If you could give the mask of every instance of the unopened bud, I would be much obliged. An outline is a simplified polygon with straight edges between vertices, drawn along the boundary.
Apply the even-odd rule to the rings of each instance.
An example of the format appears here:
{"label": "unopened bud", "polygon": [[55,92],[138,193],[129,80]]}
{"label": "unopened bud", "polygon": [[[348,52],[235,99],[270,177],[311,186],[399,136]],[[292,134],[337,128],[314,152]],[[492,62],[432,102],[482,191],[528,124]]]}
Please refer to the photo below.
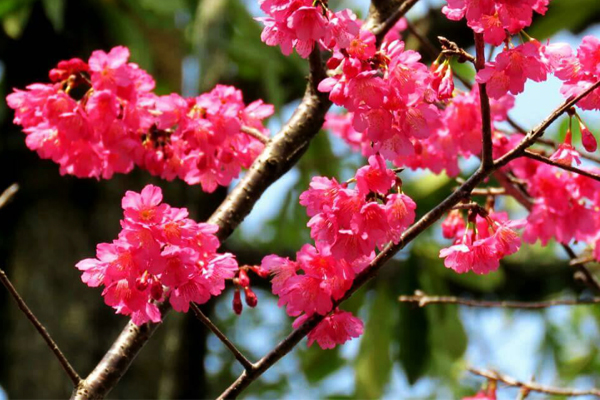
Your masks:
{"label": "unopened bud", "polygon": [[233,302],[233,309],[236,314],[239,315],[241,314],[243,309],[243,305],[241,299],[240,291],[237,288],[234,293]]}
{"label": "unopened bud", "polygon": [[246,304],[250,307],[252,308],[256,306],[258,302],[258,300],[256,294],[249,288],[251,287],[246,287],[245,289],[244,287]]}
{"label": "unopened bud", "polygon": [[245,270],[244,269],[240,269],[239,271],[238,280],[238,284],[243,287],[248,287],[250,284],[250,280]]}

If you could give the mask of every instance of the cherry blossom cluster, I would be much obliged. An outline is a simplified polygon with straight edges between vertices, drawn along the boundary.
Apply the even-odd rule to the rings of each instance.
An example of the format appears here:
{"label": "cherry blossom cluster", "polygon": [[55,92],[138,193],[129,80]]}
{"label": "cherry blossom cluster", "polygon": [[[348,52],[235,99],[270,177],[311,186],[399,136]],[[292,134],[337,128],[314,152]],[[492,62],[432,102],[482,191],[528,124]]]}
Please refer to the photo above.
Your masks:
{"label": "cherry blossom cluster", "polygon": [[280,46],[283,55],[290,55],[294,49],[302,58],[307,58],[317,43],[322,47],[332,50],[344,49],[350,46],[353,39],[358,35],[360,26],[356,16],[348,9],[333,13],[327,6],[327,0],[259,0],[260,7],[269,16],[256,19],[265,25],[261,36],[262,41],[270,46]]}
{"label": "cherry blossom cluster", "polygon": [[544,15],[551,0],[447,0],[447,5],[441,9],[448,19],[458,21],[466,17],[467,25],[477,33],[483,33],[485,42],[495,45],[500,45],[511,35],[517,34],[525,28],[531,25],[534,12]]}
{"label": "cherry blossom cluster", "polygon": [[286,306],[287,314],[297,318],[293,327],[298,327],[308,318],[315,314],[327,316],[308,334],[309,346],[315,341],[323,348],[331,348],[361,334],[363,329],[363,323],[350,313],[334,308],[334,302],[341,299],[351,286],[356,274],[362,271],[375,256],[375,251],[391,241],[397,243],[403,231],[414,221],[416,204],[400,190],[401,183],[393,171],[387,168],[384,159],[379,155],[369,156],[369,165],[360,168],[351,182],[356,182],[354,189],[349,187],[350,182],[338,183],[334,178],[314,177],[308,190],[301,194],[300,201],[311,218],[308,224],[316,246],[307,244],[298,252],[294,261],[274,255],[263,258],[259,273],[272,275],[272,292],[279,297],[279,306]]}
{"label": "cherry blossom cluster", "polygon": [[515,229],[522,227],[526,223],[522,221],[513,221],[509,220],[506,212],[488,212],[478,207],[469,211],[467,223],[466,224],[459,210],[452,210],[442,224],[443,237],[454,240],[453,245],[448,248],[441,249],[439,256],[444,259],[444,265],[458,273],[463,273],[471,271],[477,274],[486,274],[498,269],[500,259],[518,251],[522,242]]}
{"label": "cherry blossom cluster", "polygon": [[420,62],[420,54],[411,50],[406,50],[403,42],[398,40],[383,43],[381,50],[376,52],[374,35],[367,31],[361,31],[355,45],[333,55],[328,62],[328,66],[335,74],[319,83],[319,91],[329,92],[329,98],[336,104],[344,107],[352,113],[352,125],[355,130],[364,134],[363,141],[371,144],[370,154],[379,153],[389,160],[394,160],[414,154],[414,142],[426,139],[437,126],[439,119],[439,109],[433,104],[438,100],[448,98],[453,90],[451,75],[448,75],[449,68],[443,63],[433,68],[433,72]]}
{"label": "cherry blossom cluster", "polygon": [[[585,36],[576,54],[569,44],[563,43],[556,43],[543,45],[535,39],[531,39],[524,43],[515,47],[507,46],[496,57],[493,61],[486,63],[485,68],[478,72],[476,77],[477,83],[486,83],[488,94],[493,98],[497,99],[509,92],[515,95],[523,92],[525,83],[528,79],[538,82],[545,81],[550,72],[564,82],[561,91],[565,97],[577,96],[600,79],[600,70],[597,66],[600,62],[600,40],[591,36]],[[600,110],[600,90],[596,89],[577,104],[580,108],[588,110]]]}
{"label": "cherry blossom cluster", "polygon": [[[396,157],[393,162],[398,166],[405,166],[413,169],[424,168],[438,174],[445,170],[449,176],[456,176],[460,171],[458,163],[459,156],[466,158],[479,155],[481,148],[481,135],[482,127],[478,86],[474,86],[470,92],[455,90],[453,98],[449,101],[444,109],[439,111],[439,118],[436,129],[432,130],[427,138],[420,140],[413,140],[414,152],[409,155]],[[363,133],[356,131],[352,124],[352,113],[340,114],[331,112],[327,114],[324,127],[343,139],[356,151],[361,151],[363,155],[368,156],[372,151],[370,143]],[[493,125],[498,124],[506,120],[509,110],[514,106],[514,96],[506,95],[499,99],[491,101],[491,115]]]}
{"label": "cherry blossom cluster", "polygon": [[136,165],[168,180],[178,177],[190,184],[201,184],[205,191],[214,191],[217,185],[226,185],[239,174],[241,167],[247,168],[263,148],[262,141],[242,132],[243,125],[267,134],[261,121],[272,114],[273,107],[257,101],[245,107],[240,91],[228,86],[218,86],[210,92],[194,98],[185,99],[175,94],[158,96],[152,92],[155,85],[153,78],[136,64],[128,62],[130,50],[119,45],[108,52],[94,51],[87,63],[79,59],[61,61],[50,73],[51,84],[38,83],[30,85],[24,90],[16,90],[7,97],[8,105],[15,110],[14,122],[24,128],[27,146],[45,159],[50,159],[59,164],[61,174],[108,179],[115,173],[128,173]]}
{"label": "cherry blossom cluster", "polygon": [[326,250],[337,258],[352,262],[371,258],[376,248],[380,249],[391,241],[397,243],[402,232],[414,221],[416,205],[412,199],[399,191],[389,193],[394,186],[398,189],[399,183],[394,172],[386,167],[385,160],[379,154],[369,157],[369,165],[359,168],[355,178],[356,184],[355,188],[349,188],[347,183],[339,183],[334,179],[319,177],[313,178],[309,189],[300,195],[300,204],[306,207],[308,216],[311,217],[308,226],[311,230],[311,235],[320,250]]}
{"label": "cherry blossom cluster", "polygon": [[148,185],[139,193],[128,191],[121,201],[125,216],[121,222],[122,230],[112,243],[102,243],[97,246],[96,258],[82,260],[76,266],[82,273],[82,281],[91,287],[105,287],[102,293],[106,304],[114,308],[118,314],[130,315],[135,324],[140,325],[149,321],[158,322],[162,319],[157,303],[168,300],[176,311],[187,312],[191,302],[202,304],[223,291],[226,279],[234,278],[238,270],[238,265],[233,255],[216,253],[220,244],[215,234],[218,229],[216,225],[195,222],[189,218],[187,209],[170,207],[162,202],[162,190],[156,186]]}

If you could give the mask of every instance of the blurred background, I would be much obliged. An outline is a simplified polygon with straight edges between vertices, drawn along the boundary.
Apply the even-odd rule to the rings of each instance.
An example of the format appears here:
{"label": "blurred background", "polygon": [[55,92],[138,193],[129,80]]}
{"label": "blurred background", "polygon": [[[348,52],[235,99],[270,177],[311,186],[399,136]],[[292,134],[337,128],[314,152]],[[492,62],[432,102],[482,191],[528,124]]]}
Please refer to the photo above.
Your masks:
{"label": "blurred background", "polygon": [[[368,286],[362,289],[342,307],[358,314],[366,323],[364,336],[328,352],[302,344],[244,392],[246,399],[305,398],[381,398],[454,399],[477,391],[483,381],[464,372],[467,365],[497,369],[514,377],[559,385],[583,387],[600,386],[600,311],[599,307],[557,308],[538,312],[464,309],[453,306],[430,306],[424,309],[398,304],[397,297],[419,289],[429,293],[491,299],[541,300],[546,298],[590,295],[574,279],[563,254],[557,247],[524,246],[515,256],[507,258],[498,272],[486,276],[458,275],[446,269],[437,255],[443,240],[436,226],[395,257]],[[60,60],[79,57],[86,61],[92,51],[125,44],[131,51],[131,59],[156,77],[158,93],[178,92],[191,97],[222,83],[240,87],[247,103],[259,98],[276,105],[276,115],[268,122],[273,134],[290,115],[304,90],[307,64],[297,56],[287,57],[260,42],[261,27],[253,18],[262,15],[255,0],[0,0],[0,91],[3,98],[15,88],[47,80],[47,73]],[[21,189],[13,202],[0,211],[0,263],[39,319],[43,322],[79,373],[85,376],[95,366],[128,320],[103,304],[99,290],[86,288],[74,266],[82,258],[93,257],[96,243],[112,241],[120,230],[120,200],[126,190],[139,190],[149,182],[160,186],[165,193],[165,201],[176,207],[188,207],[196,220],[205,220],[227,194],[227,187],[208,195],[179,181],[160,181],[139,170],[103,182],[58,175],[58,166],[26,149],[23,133],[12,122],[13,115],[3,99],[0,104],[0,191],[17,181]],[[109,397],[114,398],[215,398],[242,370],[222,344],[190,315],[171,313]],[[268,253],[291,256],[310,239],[305,212],[297,200],[314,174],[348,179],[364,161],[336,138],[324,132],[318,135],[299,164],[268,190],[245,223],[224,245],[244,264],[256,264]],[[2,287],[0,291],[0,398],[66,398],[73,388],[46,346]],[[291,330],[291,320],[278,307],[267,282],[254,278],[260,305],[237,316],[231,311],[231,290],[203,307],[214,321],[252,360],[261,357]],[[596,0],[554,0],[546,17],[534,23],[528,34],[541,40],[552,38],[577,46],[584,34],[600,35],[600,3]],[[561,102],[560,83],[551,79],[547,83],[528,85],[511,116],[527,128],[536,124]],[[421,1],[407,17],[432,40],[442,34],[468,49],[473,38],[463,23],[448,22],[439,11],[442,1]],[[416,200],[421,215],[443,199],[456,184],[447,178],[422,172],[405,173],[405,191]],[[368,1],[330,1],[331,8],[349,7],[364,18]],[[518,217],[524,211],[511,201],[500,204]],[[501,389],[499,399],[515,399],[517,390]],[[565,121],[550,132],[556,136],[564,134]],[[419,43],[411,36],[404,37],[410,47],[418,49]],[[598,118],[585,114],[592,127],[599,127]],[[465,160],[466,171],[475,164]],[[463,74],[473,74],[462,66]]]}

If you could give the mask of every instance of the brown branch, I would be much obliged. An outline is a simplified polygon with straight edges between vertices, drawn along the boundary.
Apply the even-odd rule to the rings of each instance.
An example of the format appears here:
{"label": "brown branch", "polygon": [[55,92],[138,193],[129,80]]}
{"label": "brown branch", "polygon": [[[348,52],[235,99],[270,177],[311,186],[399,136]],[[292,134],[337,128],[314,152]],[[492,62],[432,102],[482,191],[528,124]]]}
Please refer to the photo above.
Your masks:
{"label": "brown branch", "polygon": [[[482,154],[481,163],[486,168],[493,166],[493,155],[492,132],[491,111],[489,98],[487,94],[486,84],[479,84],[479,89],[482,125]],[[485,45],[483,37],[483,33],[475,33],[476,61],[476,70],[479,71],[485,67]]]}
{"label": "brown branch", "polygon": [[[471,191],[492,173],[513,159],[519,157],[524,149],[534,143],[536,138],[542,135],[545,129],[569,108],[594,89],[588,90],[575,98],[567,101],[557,109],[522,140],[517,147],[510,151],[489,167],[482,166],[454,192],[405,231],[397,244],[388,244],[372,261],[367,267],[356,276],[351,287],[342,298],[333,303],[333,310],[351,296],[368,281],[377,275],[379,269],[399,251],[434,223],[459,202],[469,197]],[[293,331],[265,356],[254,364],[255,368],[251,371],[244,371],[233,384],[220,395],[218,399],[228,399],[237,397],[242,391],[274,364],[294,348],[316,325],[323,320],[324,316],[315,314],[304,322],[300,327]],[[600,81],[595,86],[600,85]]]}
{"label": "brown branch", "polygon": [[[319,131],[323,123],[325,114],[331,105],[327,93],[320,93],[317,89],[318,83],[326,77],[324,66],[319,49],[315,49],[309,56],[310,76],[303,99],[294,113],[278,134],[269,140],[260,156],[256,159],[244,177],[207,221],[220,227],[216,235],[222,243],[249,213],[264,191],[295,164],[308,147],[310,141]],[[72,395],[72,399],[97,399],[104,398],[123,376],[135,358],[160,324],[148,324],[138,327],[130,321],[123,330],[104,357],[85,380],[80,383]],[[161,305],[161,312],[164,316],[170,308],[167,302]]]}
{"label": "brown branch", "polygon": [[[419,0],[403,0],[397,8],[390,13],[389,16],[385,17],[387,14],[379,9],[375,3],[392,3],[389,1],[373,1],[372,10],[375,9],[375,12],[371,11],[369,21],[365,27],[370,30],[375,35],[377,48],[381,44],[386,34]],[[375,26],[371,27],[373,19]]]}
{"label": "brown branch", "polygon": [[522,388],[528,391],[532,391],[550,395],[565,396],[593,396],[600,397],[600,390],[595,388],[587,390],[583,390],[568,388],[562,388],[543,385],[533,382],[524,382],[503,374],[501,374],[495,371],[478,369],[470,367],[468,372],[493,380],[498,381],[510,386]]}
{"label": "brown branch", "polygon": [[485,188],[477,188],[472,190],[471,195],[474,196],[492,196],[507,195],[506,189],[502,188],[491,187],[487,187]]}
{"label": "brown branch", "polygon": [[496,168],[502,167],[514,159],[520,157],[525,149],[526,149],[535,143],[537,139],[543,135],[546,129],[569,109],[575,105],[579,101],[595,90],[600,86],[600,80],[599,80],[577,96],[569,98],[548,117],[526,135],[516,147],[501,157],[495,160],[494,164]]}
{"label": "brown branch", "polygon": [[540,154],[533,152],[529,150],[525,150],[523,155],[528,158],[536,160],[561,169],[576,173],[583,176],[590,178],[597,181],[600,181],[600,175],[595,174],[585,170],[569,165],[562,164],[554,161]]}
{"label": "brown branch", "polygon": [[222,342],[231,352],[234,356],[247,371],[252,371],[254,368],[253,364],[238,350],[235,346],[201,310],[195,303],[190,303],[190,307],[194,313],[196,317],[218,337]]}
{"label": "brown branch", "polygon": [[500,308],[523,309],[540,309],[557,306],[572,306],[596,304],[600,304],[600,297],[596,297],[591,299],[582,300],[572,299],[561,299],[545,301],[533,302],[505,301],[493,301],[469,299],[451,296],[433,296],[425,294],[421,291],[417,290],[414,295],[410,296],[405,295],[399,296],[398,301],[402,303],[416,303],[420,308],[432,304],[444,304],[461,305],[470,307],[487,308]]}
{"label": "brown branch", "polygon": [[259,130],[258,129],[243,125],[240,130],[244,133],[245,133],[255,138],[260,141],[264,144],[267,144],[270,138],[266,136]]}
{"label": "brown branch", "polygon": [[35,328],[51,350],[74,385],[77,386],[81,380],[81,378],[71,365],[58,346],[46,329],[29,308],[9,279],[5,272],[0,268],[0,281],[6,288],[16,302],[19,308]]}
{"label": "brown branch", "polygon": [[447,56],[457,56],[460,63],[461,62],[469,62],[475,65],[479,70],[477,59],[470,54],[466,51],[458,46],[457,44],[442,36],[438,36],[438,39],[442,47],[442,53]]}
{"label": "brown branch", "polygon": [[6,189],[4,191],[0,196],[0,208],[4,207],[8,202],[12,199],[19,189],[19,185],[15,183],[10,186]]}

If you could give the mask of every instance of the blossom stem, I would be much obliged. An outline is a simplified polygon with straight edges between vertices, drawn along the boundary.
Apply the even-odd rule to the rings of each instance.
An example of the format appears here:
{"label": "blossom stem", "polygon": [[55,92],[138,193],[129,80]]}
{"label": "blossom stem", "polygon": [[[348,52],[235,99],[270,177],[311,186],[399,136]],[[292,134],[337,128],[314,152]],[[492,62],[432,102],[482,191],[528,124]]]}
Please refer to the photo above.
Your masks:
{"label": "blossom stem", "polygon": [[6,288],[16,302],[19,308],[35,328],[53,353],[72,382],[76,386],[80,383],[81,379],[77,372],[76,372],[46,329],[29,308],[14,286],[4,271],[0,268],[0,281]]}
{"label": "blossom stem", "polygon": [[[482,160],[481,158],[482,167],[489,168],[493,165],[493,153],[492,132],[491,113],[490,102],[485,83],[480,83],[479,87],[482,127]],[[481,70],[485,67],[485,45],[482,33],[475,33],[476,60],[475,64],[477,72]]]}
{"label": "blossom stem", "polygon": [[562,388],[543,385],[533,382],[524,382],[503,374],[501,374],[495,371],[478,369],[471,367],[468,371],[474,374],[489,379],[498,381],[510,386],[522,388],[530,391],[542,393],[550,395],[565,396],[593,396],[600,397],[600,390],[595,388],[586,390],[575,389],[571,388]]}
{"label": "blossom stem", "polygon": [[195,303],[190,303],[190,307],[194,313],[196,317],[218,337],[245,369],[247,371],[252,371],[254,368],[254,366],[235,346],[201,310]]}
{"label": "blossom stem", "polygon": [[469,299],[451,296],[443,296],[429,295],[417,290],[414,295],[410,296],[406,295],[399,296],[398,301],[402,303],[416,303],[420,308],[432,304],[444,304],[461,305],[470,307],[487,308],[500,308],[523,309],[542,309],[557,306],[572,306],[596,304],[600,304],[600,297],[595,297],[591,299],[559,299],[546,301],[532,302],[506,301],[493,301]]}
{"label": "blossom stem", "polygon": [[595,174],[585,170],[569,165],[562,164],[554,161],[538,153],[529,150],[525,150],[523,155],[528,158],[545,163],[558,168],[579,174],[580,175],[584,176],[597,181],[600,181],[600,175]]}

